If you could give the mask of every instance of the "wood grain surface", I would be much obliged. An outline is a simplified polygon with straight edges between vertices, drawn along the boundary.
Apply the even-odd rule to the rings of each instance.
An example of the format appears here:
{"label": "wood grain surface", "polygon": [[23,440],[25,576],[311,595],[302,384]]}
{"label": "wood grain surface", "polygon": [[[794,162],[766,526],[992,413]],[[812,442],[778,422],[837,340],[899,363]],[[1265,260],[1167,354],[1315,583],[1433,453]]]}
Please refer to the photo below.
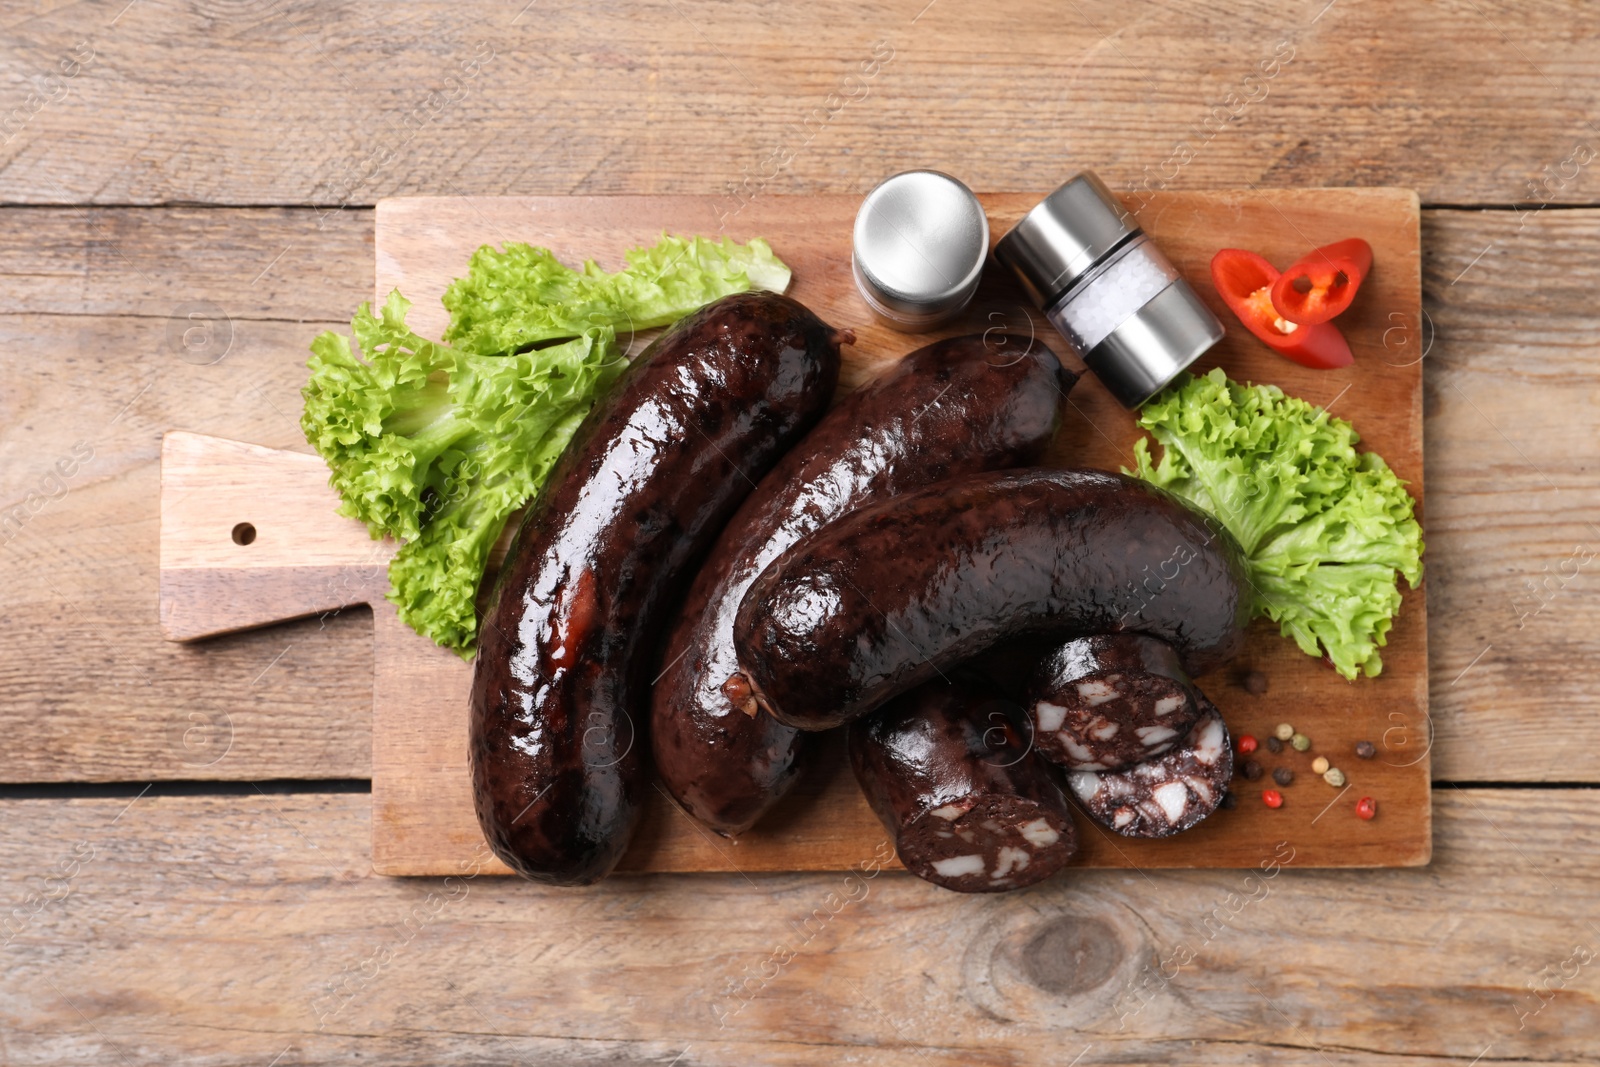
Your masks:
{"label": "wood grain surface", "polygon": [[[1393,1063],[1600,1063],[1592,883],[1600,837],[1592,789],[1537,784],[1600,782],[1588,753],[1600,746],[1600,604],[1586,555],[1600,538],[1596,177],[1600,12],[1569,0],[1149,4],[757,3],[672,0],[641,5],[253,0],[89,0],[9,5],[0,16],[0,510],[26,509],[21,529],[0,534],[0,727],[8,741],[1,790],[0,1063],[311,1063],[800,1064]],[[511,884],[380,879],[368,874],[369,797],[277,792],[261,778],[365,778],[371,771],[372,630],[366,609],[180,646],[159,636],[157,499],[161,434],[175,428],[303,450],[294,421],[308,340],[372,294],[373,202],[395,194],[713,193],[733,207],[779,193],[861,193],[891,170],[938,165],[979,187],[1028,189],[1087,164],[1122,191],[1385,184],[1422,195],[1424,328],[1387,335],[1396,363],[1423,356],[1436,839],[1433,865],[1410,871],[1282,873],[1259,904],[1236,872],[1082,872],[1080,879],[993,901],[957,900],[895,873],[820,926],[850,887],[833,874],[628,877],[578,895]],[[158,780],[220,796],[69,800],[90,782]],[[62,885],[80,842],[97,851]]]}
{"label": "wood grain surface", "polygon": [[389,879],[369,873],[370,813],[366,796],[330,795],[133,798],[10,802],[7,821],[30,832],[0,837],[0,897],[17,902],[6,926],[0,1016],[8,1063],[156,1064],[475,1064],[506,1062],[561,1065],[939,1064],[949,1067],[1151,1063],[1275,1065],[1593,1063],[1600,1010],[1593,973],[1600,947],[1591,887],[1600,875],[1600,793],[1590,790],[1508,791],[1443,788],[1438,798],[1435,861],[1426,869],[1311,873],[1279,838],[1259,841],[1260,866],[1253,871],[1080,871],[1016,893],[966,898],[877,866],[869,848],[855,874],[617,876],[598,891],[560,890],[477,876],[471,862],[449,879]]}
{"label": "wood grain surface", "polygon": [[1030,188],[1089,160],[1116,189],[1382,185],[1412,187],[1434,203],[1582,202],[1587,193],[1566,161],[1577,143],[1593,139],[1600,27],[1581,5],[1555,0],[1452,0],[1388,4],[1319,0],[1152,6],[1107,0],[1026,0],[977,11],[953,0],[836,0],[786,5],[679,0],[620,6],[580,0],[470,4],[428,0],[399,9],[373,0],[326,5],[307,0],[99,0],[69,5],[40,4],[3,27],[16,75],[5,107],[20,109],[1,152],[7,200],[33,203],[313,205],[332,212],[403,194],[726,193],[866,192],[883,174],[928,165],[961,175],[975,188]]}
{"label": "wood grain surface", "polygon": [[339,496],[328,484],[328,470],[320,457],[175,430],[164,436],[161,463],[160,615],[162,633],[171,641],[187,641],[245,630],[312,615],[324,615],[358,604],[381,604],[388,588],[387,565],[395,548],[391,540],[373,541],[363,523],[338,515]]}

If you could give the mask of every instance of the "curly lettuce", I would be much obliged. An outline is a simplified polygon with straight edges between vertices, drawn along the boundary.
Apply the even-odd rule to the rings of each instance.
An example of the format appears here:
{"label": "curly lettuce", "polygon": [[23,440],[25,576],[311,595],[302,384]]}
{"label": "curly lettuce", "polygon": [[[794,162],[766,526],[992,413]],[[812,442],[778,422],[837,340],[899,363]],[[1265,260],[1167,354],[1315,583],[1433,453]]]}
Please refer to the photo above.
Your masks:
{"label": "curly lettuce", "polygon": [[1221,521],[1244,548],[1258,613],[1269,618],[1308,655],[1324,655],[1347,680],[1381,673],[1381,648],[1402,603],[1397,575],[1414,587],[1422,580],[1423,535],[1405,485],[1376,453],[1356,451],[1360,438],[1349,423],[1269,385],[1239,385],[1217,368],[1202,378],[1186,377],[1143,408],[1138,422],[1163,449],[1159,462],[1154,461],[1146,437],[1135,443],[1135,476],[1173,493]]}
{"label": "curly lettuce", "polygon": [[485,244],[471,258],[467,276],[451,283],[442,300],[452,317],[443,339],[464,351],[486,354],[512,352],[553,339],[568,338],[600,325],[631,332],[665,325],[725,295],[756,289],[784,292],[791,274],[763,239],[754,239],[742,245],[729,239],[681,238],[663,234],[657,245],[629,250],[624,270],[609,274],[589,260],[578,271],[561,264],[549,249],[511,241],[501,251]]}
{"label": "curly lettuce", "polygon": [[513,356],[478,356],[426,340],[405,326],[410,302],[394,290],[377,316],[363,303],[350,324],[360,355],[347,337],[329,330],[313,340],[302,425],[307,438],[328,464],[331,483],[341,496],[340,513],[364,521],[374,537],[392,536],[404,542],[391,563],[389,597],[406,623],[437,642],[469,656],[476,637],[475,598],[490,552],[508,516],[536,492],[600,390],[619,374],[625,364],[610,327],[594,328],[563,344]]}
{"label": "curly lettuce", "polygon": [[630,250],[624,270],[609,275],[590,261],[579,271],[563,266],[547,249],[509,243],[502,252],[485,245],[473,256],[467,276],[454,282],[443,300],[452,317],[443,344],[421,337],[404,322],[411,303],[395,290],[376,314],[364,303],[352,319],[350,337],[329,330],[312,341],[301,425],[307,440],[324,459],[341,500],[340,513],[364,521],[374,538],[392,537],[403,542],[389,565],[389,600],[416,631],[470,658],[478,635],[476,600],[490,553],[509,516],[536,494],[592,405],[626,365],[615,332],[664,325],[724,295],[756,288],[782,291],[791,276],[764,241],[736,242],[664,236],[656,246]]}

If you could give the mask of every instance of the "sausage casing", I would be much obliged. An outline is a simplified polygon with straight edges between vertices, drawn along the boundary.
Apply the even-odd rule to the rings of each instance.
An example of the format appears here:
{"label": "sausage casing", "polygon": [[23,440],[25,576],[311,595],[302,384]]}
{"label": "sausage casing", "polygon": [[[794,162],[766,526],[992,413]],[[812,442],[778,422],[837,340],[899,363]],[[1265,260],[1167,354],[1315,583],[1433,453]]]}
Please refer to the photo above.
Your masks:
{"label": "sausage casing", "polygon": [[692,816],[728,836],[747,830],[786,792],[803,770],[809,749],[801,732],[759,712],[740,676],[733,641],[734,616],[748,587],[767,565],[806,534],[862,505],[967,473],[1018,466],[1038,461],[1058,426],[1060,400],[1077,380],[1047,347],[1023,336],[994,332],[939,341],[915,351],[837,405],[759,484],[726,527],[696,577],[663,653],[664,671],[653,687],[651,737],[657,772],[668,791]]}
{"label": "sausage casing", "polygon": [[471,695],[469,746],[478,819],[495,854],[528,879],[559,885],[589,884],[609,872],[627,846],[643,800],[648,688],[664,603],[760,475],[824,413],[837,380],[841,336],[793,299],[751,292],[716,301],[668,329],[632,364],[590,412],[520,525],[483,621]]}
{"label": "sausage casing", "polygon": [[1223,528],[1162,491],[1131,478],[1099,471],[1032,470],[971,476],[855,511],[798,542],[752,582],[736,618],[735,637],[741,667],[760,703],[786,724],[815,731],[847,722],[1002,640],[1031,632],[1068,638],[1124,631],[1142,632],[1172,644],[1189,674],[1199,675],[1231,658],[1240,648],[1252,609],[1240,549]]}

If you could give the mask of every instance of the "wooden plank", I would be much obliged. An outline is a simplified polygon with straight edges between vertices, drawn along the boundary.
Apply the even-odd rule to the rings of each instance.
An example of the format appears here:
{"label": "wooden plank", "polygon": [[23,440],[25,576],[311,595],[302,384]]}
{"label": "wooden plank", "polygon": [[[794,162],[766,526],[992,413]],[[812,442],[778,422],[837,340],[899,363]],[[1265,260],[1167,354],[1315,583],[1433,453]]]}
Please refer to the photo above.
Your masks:
{"label": "wooden plank", "polygon": [[1269,832],[1257,872],[1078,871],[999,898],[959,897],[896,872],[840,875],[622,877],[581,892],[471,877],[397,881],[368,873],[369,810],[364,795],[322,795],[6,801],[0,843],[5,966],[0,975],[0,1049],[9,1063],[347,1064],[590,1063],[970,1065],[1149,1063],[1302,1065],[1508,1062],[1593,1063],[1600,1013],[1592,887],[1600,876],[1600,795],[1591,790],[1442,790],[1436,856],[1427,870],[1305,872]]}
{"label": "wooden plank", "polygon": [[[160,640],[156,611],[159,435],[176,427],[303,449],[293,422],[307,340],[316,330],[341,323],[372,290],[372,213],[343,212],[322,222],[311,211],[0,209],[0,368],[0,505],[22,504],[80,439],[92,443],[96,457],[0,551],[11,571],[0,597],[0,728],[12,742],[1,775],[12,781],[369,775],[371,638],[364,611],[183,648]],[[1437,735],[1435,776],[1452,780],[1592,780],[1596,773],[1563,753],[1600,746],[1600,680],[1584,667],[1600,653],[1594,597],[1583,595],[1593,567],[1519,631],[1513,605],[1525,580],[1559,568],[1583,537],[1597,501],[1582,482],[1600,463],[1589,354],[1600,320],[1592,294],[1600,211],[1570,210],[1531,213],[1424,211],[1424,290],[1435,342],[1426,361],[1430,590],[1447,605],[1433,614],[1430,646]],[[214,367],[194,367],[168,347],[168,323],[179,304],[205,299],[225,310],[235,327],[235,348]],[[171,739],[226,713],[234,741],[225,760]],[[1565,494],[1549,491],[1492,426],[1531,456],[1561,456],[1540,468]],[[1399,330],[1383,337],[1394,363],[1412,359],[1422,340]],[[1496,647],[1456,681],[1489,642]]]}
{"label": "wooden plank", "polygon": [[371,636],[364,610],[184,647],[161,640],[158,610],[159,457],[162,434],[171,429],[222,432],[267,444],[305,449],[296,422],[306,343],[317,330],[344,320],[370,287],[370,225],[353,216],[331,219],[319,230],[311,213],[287,211],[112,211],[14,209],[0,213],[0,369],[0,510],[24,506],[23,524],[8,523],[0,537],[7,579],[0,593],[0,728],[11,741],[1,774],[9,781],[313,777],[365,777],[370,771]]}
{"label": "wooden plank", "polygon": [[1596,391],[1595,360],[1600,314],[1594,299],[1594,242],[1600,231],[1600,213],[1585,211],[1535,214],[1444,212],[1431,215],[1425,238],[1425,285],[1435,342],[1428,356],[1429,579],[1435,609],[1432,654],[1438,775],[1463,781],[1498,777],[1511,767],[1516,778],[1557,781],[1586,776],[1567,746],[1594,744],[1600,688],[1591,672],[1600,633],[1600,489],[1600,392]]}
{"label": "wooden plank", "polygon": [[[1383,678],[1348,685],[1261,626],[1232,672],[1201,681],[1238,731],[1264,734],[1289,717],[1351,776],[1347,798],[1311,777],[1308,756],[1292,760],[1303,780],[1286,818],[1253,802],[1209,820],[1203,829],[1161,843],[1133,842],[1088,831],[1080,862],[1092,866],[1249,866],[1263,820],[1292,823],[1303,865],[1425,864],[1429,855],[1426,612],[1422,590],[1412,591],[1386,652]],[[1212,293],[1206,265],[1217,246],[1242,243],[1286,264],[1306,248],[1364,227],[1382,264],[1345,326],[1361,361],[1353,368],[1321,373],[1288,364],[1238,330],[1205,360],[1239,378],[1271,381],[1354,415],[1369,446],[1385,456],[1421,500],[1421,365],[1389,366],[1381,359],[1383,330],[1397,320],[1420,332],[1420,264],[1415,197],[1398,190],[1310,190],[1266,193],[1164,194],[1130,206],[1183,272],[1226,314]],[[382,874],[447,874],[480,846],[466,763],[465,670],[409,636],[379,608],[375,668],[379,698],[374,705],[374,862]],[[409,323],[423,335],[438,335],[448,322],[438,297],[475,248],[514,232],[574,263],[588,256],[615,267],[625,249],[661,231],[695,234],[716,226],[716,200],[700,197],[400,199],[378,205],[376,296],[398,287],[416,302]],[[834,773],[791,801],[780,819],[743,835],[736,847],[719,842],[652,795],[652,807],[620,869],[662,871],[839,869],[882,833],[849,774]],[[763,198],[737,219],[736,237],[766,236],[796,273],[790,293],[824,318],[857,330],[857,343],[846,352],[845,384],[853,386],[932,337],[900,334],[872,320],[849,278],[849,236],[858,201],[853,197]],[[1132,456],[1133,420],[1091,376],[1071,394],[1053,464],[1116,468]],[[973,332],[1005,322],[1047,340],[1053,333],[1002,271],[990,271],[971,309],[940,335]],[[1376,831],[1332,818],[1317,826],[1323,807],[1343,800],[1347,808],[1366,793],[1416,816],[1387,822]],[[1038,193],[983,195],[995,240],[1038,201]],[[1237,681],[1247,667],[1270,675],[1272,700],[1248,696]],[[1384,745],[1384,759],[1358,766],[1350,753],[1362,738]]]}
{"label": "wooden plank", "polygon": [[1016,3],[977,16],[959,4],[898,0],[827,0],[776,11],[766,4],[678,0],[639,11],[575,0],[469,7],[440,0],[408,5],[403,16],[374,0],[338,5],[201,0],[181,8],[114,1],[90,6],[43,6],[4,29],[16,76],[5,96],[7,200],[35,202],[365,205],[396,194],[679,192],[754,194],[865,190],[886,172],[933,164],[985,189],[1049,186],[1067,167],[1091,161],[1118,188],[1356,185],[1409,185],[1437,203],[1592,202],[1594,183],[1571,154],[1596,136],[1586,120],[1600,86],[1594,56],[1600,20],[1586,5],[1475,0],[1386,4],[1201,4],[1162,8],[1158,15],[1115,0]]}

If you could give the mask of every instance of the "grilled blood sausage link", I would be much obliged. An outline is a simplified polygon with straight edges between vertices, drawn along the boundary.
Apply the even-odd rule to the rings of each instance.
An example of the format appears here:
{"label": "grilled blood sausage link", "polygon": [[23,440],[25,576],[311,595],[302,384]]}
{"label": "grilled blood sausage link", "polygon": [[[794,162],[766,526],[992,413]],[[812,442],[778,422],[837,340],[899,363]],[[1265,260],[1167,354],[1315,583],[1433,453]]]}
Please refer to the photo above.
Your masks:
{"label": "grilled blood sausage link", "polygon": [[1250,612],[1241,553],[1231,536],[1173,497],[1134,479],[1099,471],[1035,470],[971,476],[855,511],[802,540],[767,568],[748,590],[736,618],[735,635],[740,664],[760,703],[786,724],[812,731],[852,720],[994,643],[1032,630],[1066,638],[1126,630],[1146,633],[1172,644],[1189,674],[1199,675],[1231,658],[1241,645]]}
{"label": "grilled blood sausage link", "polygon": [[977,690],[936,680],[902,695],[877,714],[853,723],[848,736],[852,766],[869,803],[893,837],[900,860],[914,875],[958,892],[995,892],[1034,884],[1063,867],[1076,852],[1077,840],[1068,800],[1055,779],[1028,750],[1021,709],[1010,702],[981,695]]}
{"label": "grilled blood sausage link", "polygon": [[1142,838],[1166,837],[1196,825],[1219,807],[1232,777],[1232,747],[1228,731],[1218,710],[1202,698],[1203,714],[1182,744],[1164,755],[1119,772],[1074,771],[1068,777],[1071,790],[1091,817],[1097,822],[1123,836]]}
{"label": "grilled blood sausage link", "polygon": [[964,474],[1037,462],[1057,427],[1060,399],[1077,380],[1047,348],[1024,337],[995,332],[941,341],[917,350],[835,407],[759,484],[723,531],[693,585],[662,657],[667,666],[653,687],[651,737],[657,771],[669,792],[689,813],[722,834],[735,835],[751,827],[797,780],[809,758],[803,734],[759,712],[738,669],[733,642],[734,616],[749,585],[769,563],[807,533],[864,504]]}
{"label": "grilled blood sausage link", "polygon": [[520,526],[484,619],[471,695],[470,750],[479,823],[496,855],[525,877],[548,884],[587,885],[609,873],[628,843],[642,800],[645,739],[634,734],[645,722],[653,647],[667,596],[758,478],[826,409],[839,372],[839,344],[853,338],[833,331],[796,301],[770,294],[739,294],[714,303],[678,322],[641,354],[590,412]]}
{"label": "grilled blood sausage link", "polygon": [[1041,662],[1032,677],[1025,703],[1033,724],[1035,749],[1042,757],[1073,770],[1119,770],[1163,754],[1182,741],[1200,716],[1199,703],[1174,649],[1163,641],[1134,632],[1084,637],[1062,646]]}

